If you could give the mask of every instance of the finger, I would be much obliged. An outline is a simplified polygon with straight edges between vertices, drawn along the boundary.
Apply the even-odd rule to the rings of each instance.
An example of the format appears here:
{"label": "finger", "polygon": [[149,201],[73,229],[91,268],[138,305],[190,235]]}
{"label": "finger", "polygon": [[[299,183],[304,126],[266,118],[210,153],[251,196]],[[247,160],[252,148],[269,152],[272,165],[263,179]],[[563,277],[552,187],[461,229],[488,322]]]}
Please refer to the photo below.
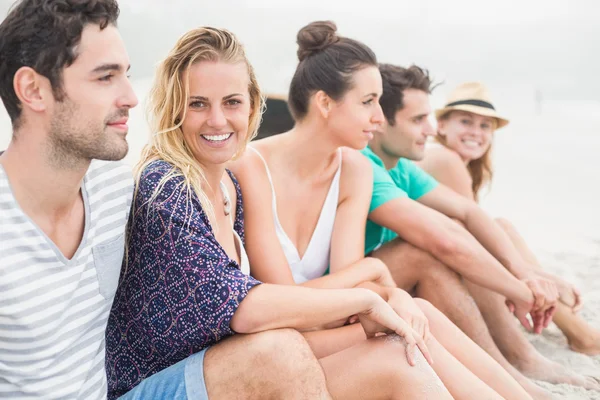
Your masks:
{"label": "finger", "polygon": [[424,322],[420,317],[417,321],[416,325],[417,325],[415,330],[419,335],[420,338],[423,338],[425,333],[425,324]]}
{"label": "finger", "polygon": [[544,324],[544,313],[539,312],[535,312],[537,313],[532,314],[533,326],[533,330],[535,334],[540,334],[542,331],[544,327],[543,322]]}
{"label": "finger", "polygon": [[411,333],[405,332],[399,333],[401,332],[397,332],[399,336],[403,337],[406,341],[406,351],[407,359],[409,363],[409,365],[414,366],[416,365],[415,353],[416,349],[416,343],[415,339]]}
{"label": "finger", "polygon": [[418,348],[421,352],[427,361],[430,365],[433,365],[433,359],[429,351],[427,346],[423,340],[419,338],[417,340],[417,344]]}
{"label": "finger", "polygon": [[511,314],[514,314],[515,312],[515,307],[514,303],[509,300],[505,300],[507,301],[505,302]]}
{"label": "finger", "polygon": [[530,288],[533,294],[534,298],[534,304],[533,309],[536,310],[542,308],[544,304],[545,300],[545,296],[543,291],[540,285],[537,281],[532,281],[531,284]]}
{"label": "finger", "polygon": [[527,318],[527,315],[524,313],[517,312],[515,315],[524,328],[529,332],[533,331],[532,330],[532,328],[531,324]]}
{"label": "finger", "polygon": [[558,287],[553,283],[551,283],[551,290],[552,298],[550,299],[553,305],[554,304],[559,300],[560,294],[558,290]]}
{"label": "finger", "polygon": [[544,324],[544,328],[547,328],[550,323],[551,322],[556,311],[556,307],[552,307],[545,312]]}
{"label": "finger", "polygon": [[573,312],[575,312],[575,313],[580,311],[583,305],[583,300],[580,292],[577,288],[573,288],[573,292],[575,297],[575,303],[573,307]]}
{"label": "finger", "polygon": [[430,339],[431,335],[429,324],[430,323],[426,322],[425,327],[425,331],[423,339],[426,342]]}

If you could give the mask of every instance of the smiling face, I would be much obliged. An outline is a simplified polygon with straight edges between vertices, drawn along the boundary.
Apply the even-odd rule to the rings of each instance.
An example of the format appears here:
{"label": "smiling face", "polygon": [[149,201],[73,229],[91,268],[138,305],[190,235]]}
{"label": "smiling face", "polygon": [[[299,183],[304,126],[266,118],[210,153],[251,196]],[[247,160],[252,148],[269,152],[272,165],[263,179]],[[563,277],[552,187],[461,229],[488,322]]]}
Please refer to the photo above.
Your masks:
{"label": "smiling face", "polygon": [[428,93],[418,89],[407,89],[403,91],[403,108],[396,112],[394,120],[394,126],[385,121],[378,139],[379,147],[384,154],[393,159],[404,158],[415,160],[419,160],[423,159],[425,152],[425,145],[428,136],[436,135],[434,129],[428,117],[431,112]]}
{"label": "smiling face", "polygon": [[53,157],[60,161],[71,160],[75,158],[89,160],[93,159],[112,160],[122,159],[126,155],[128,148],[126,137],[128,130],[127,121],[130,108],[134,107],[138,102],[127,75],[129,60],[125,47],[116,27],[109,25],[102,31],[98,25],[89,24],[83,30],[80,42],[76,50],[78,55],[74,63],[63,70],[63,85],[65,96],[60,101],[55,100],[47,107],[50,111],[48,115],[50,129],[48,135]]}
{"label": "smiling face", "polygon": [[248,127],[251,110],[251,104],[249,90],[250,79],[247,67],[244,63],[234,63],[203,61],[191,66],[187,75],[189,82],[189,93],[186,114],[181,127],[186,144],[197,161],[204,166],[226,163],[231,160],[239,149],[243,145],[248,134]]}
{"label": "smiling face", "polygon": [[480,115],[468,112],[455,110],[438,120],[438,134],[444,137],[446,146],[457,152],[464,161],[467,162],[481,158],[491,146],[494,130],[497,125],[497,121],[493,118]]}
{"label": "smiling face", "polygon": [[382,92],[382,84],[380,72],[376,66],[369,66],[356,71],[353,75],[353,87],[346,92],[340,101],[334,103],[327,119],[327,124],[331,131],[338,146],[345,146],[357,149],[362,149],[366,147],[374,132],[384,120],[383,113],[379,104],[379,98]]}

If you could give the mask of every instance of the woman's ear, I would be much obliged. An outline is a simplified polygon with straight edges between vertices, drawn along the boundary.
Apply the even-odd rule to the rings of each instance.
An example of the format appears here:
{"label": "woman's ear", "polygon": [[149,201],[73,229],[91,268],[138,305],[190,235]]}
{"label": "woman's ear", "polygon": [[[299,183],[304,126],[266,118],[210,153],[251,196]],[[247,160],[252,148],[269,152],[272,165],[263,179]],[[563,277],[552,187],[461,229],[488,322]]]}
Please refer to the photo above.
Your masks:
{"label": "woman's ear", "polygon": [[324,91],[320,90],[314,95],[314,100],[316,108],[320,113],[323,118],[327,119],[331,110],[333,107],[333,101]]}
{"label": "woman's ear", "polygon": [[440,119],[438,120],[437,121],[437,134],[440,136],[446,136],[445,131],[445,119]]}

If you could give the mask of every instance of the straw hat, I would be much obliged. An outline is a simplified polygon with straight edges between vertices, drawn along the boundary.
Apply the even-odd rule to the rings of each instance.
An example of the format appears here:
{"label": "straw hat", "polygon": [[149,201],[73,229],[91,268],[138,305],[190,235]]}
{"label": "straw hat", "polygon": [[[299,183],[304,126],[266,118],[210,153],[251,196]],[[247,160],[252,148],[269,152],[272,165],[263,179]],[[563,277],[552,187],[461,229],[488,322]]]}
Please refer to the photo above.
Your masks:
{"label": "straw hat", "polygon": [[498,123],[497,129],[504,127],[509,123],[509,120],[499,116],[492,104],[488,90],[481,82],[468,82],[460,85],[451,92],[444,108],[436,110],[435,114],[438,119],[449,112],[455,110],[459,110],[468,112],[497,119]]}

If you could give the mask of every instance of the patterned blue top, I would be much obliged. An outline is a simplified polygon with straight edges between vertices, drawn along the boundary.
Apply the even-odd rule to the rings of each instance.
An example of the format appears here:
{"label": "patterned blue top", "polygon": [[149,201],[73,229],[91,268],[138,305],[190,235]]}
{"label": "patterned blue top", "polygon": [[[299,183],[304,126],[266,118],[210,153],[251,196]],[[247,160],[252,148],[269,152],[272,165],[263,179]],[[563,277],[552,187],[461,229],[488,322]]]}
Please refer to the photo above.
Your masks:
{"label": "patterned blue top", "polygon": [[[150,201],[161,179],[173,169],[172,165],[164,161],[155,161],[148,165],[142,174],[130,217],[128,253],[110,316],[106,336],[106,364],[110,399],[117,397],[129,391],[144,379],[233,334],[230,324],[232,317],[249,290],[260,282],[242,273],[237,263],[229,258],[214,236],[207,217],[195,193],[188,193],[181,176],[168,178],[159,190],[157,196]],[[228,171],[235,185],[237,196],[237,209],[234,228],[243,240],[244,236],[242,199],[240,187],[234,176]],[[190,197],[193,206],[187,205]]]}

